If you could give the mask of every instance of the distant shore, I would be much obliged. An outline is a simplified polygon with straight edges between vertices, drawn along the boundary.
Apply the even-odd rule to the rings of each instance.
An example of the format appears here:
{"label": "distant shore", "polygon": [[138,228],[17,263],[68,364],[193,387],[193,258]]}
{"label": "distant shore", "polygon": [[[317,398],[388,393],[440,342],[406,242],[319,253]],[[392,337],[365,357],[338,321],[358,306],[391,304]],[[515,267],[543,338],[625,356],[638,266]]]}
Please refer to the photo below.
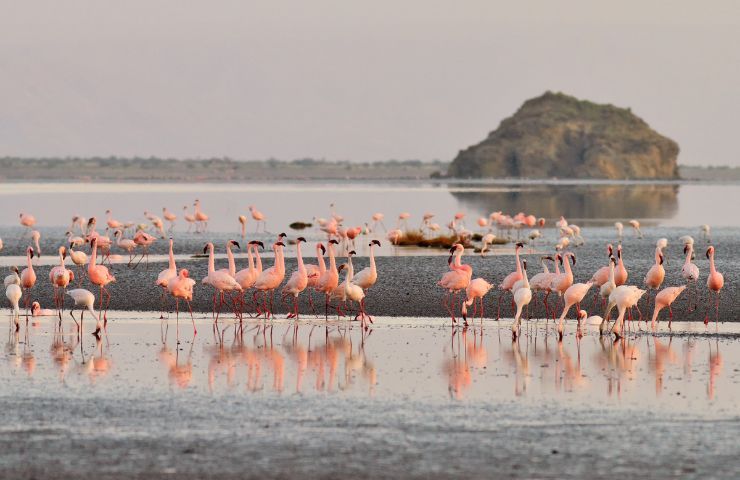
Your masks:
{"label": "distant shore", "polygon": [[[355,181],[364,180],[429,180],[447,182],[514,182],[569,181],[565,179],[534,179],[508,178],[465,180],[446,177],[448,161],[395,160],[368,162],[330,161],[309,158],[286,161],[272,159],[242,161],[226,158],[194,159],[130,158],[106,157],[80,158],[38,158],[0,157],[0,182],[63,181],[100,182],[177,182],[204,183],[219,182],[240,183],[247,182],[339,180]],[[740,180],[740,167],[710,167],[680,166],[680,179],[671,182],[712,181],[732,182]],[[593,182],[629,182],[629,179],[611,181],[600,179]]]}

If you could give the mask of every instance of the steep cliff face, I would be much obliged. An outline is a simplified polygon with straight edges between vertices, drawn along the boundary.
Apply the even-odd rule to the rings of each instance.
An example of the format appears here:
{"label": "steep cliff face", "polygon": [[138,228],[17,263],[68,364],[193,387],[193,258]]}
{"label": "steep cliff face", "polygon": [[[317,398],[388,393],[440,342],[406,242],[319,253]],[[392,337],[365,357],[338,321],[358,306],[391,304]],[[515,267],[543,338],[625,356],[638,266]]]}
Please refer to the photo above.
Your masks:
{"label": "steep cliff face", "polygon": [[526,101],[514,115],[502,121],[499,127],[480,143],[461,151],[450,165],[448,176],[460,178],[502,177],[551,178],[651,179],[678,179],[677,156],[680,148],[674,141],[657,133],[645,122],[626,109],[584,101],[559,93],[547,92],[542,96]]}

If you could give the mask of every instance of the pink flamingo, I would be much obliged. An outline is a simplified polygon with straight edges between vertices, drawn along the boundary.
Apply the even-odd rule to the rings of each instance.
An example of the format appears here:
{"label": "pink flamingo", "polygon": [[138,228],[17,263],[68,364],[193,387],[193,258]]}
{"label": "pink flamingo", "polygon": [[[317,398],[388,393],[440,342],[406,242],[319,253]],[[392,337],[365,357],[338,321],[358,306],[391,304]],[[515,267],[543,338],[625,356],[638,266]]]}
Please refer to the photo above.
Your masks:
{"label": "pink flamingo", "polygon": [[[238,215],[238,220],[240,224],[240,230],[241,236],[243,240],[246,238],[246,233],[247,217],[244,215]],[[248,245],[248,252],[250,251],[250,247]]]}
{"label": "pink flamingo", "polygon": [[168,280],[166,288],[169,293],[176,299],[176,318],[178,331],[179,333],[179,303],[180,299],[185,300],[189,309],[194,330],[192,334],[196,335],[197,331],[193,316],[191,304],[195,282],[193,279],[189,278],[189,271],[186,269],[181,269],[178,275]]}
{"label": "pink flamingo", "polygon": [[[97,238],[92,238],[90,241],[92,248],[92,252],[90,261],[88,265],[88,277],[93,284],[99,286],[100,290],[100,301],[99,310],[103,312],[104,328],[107,326],[107,309],[111,299],[111,295],[106,286],[117,279],[109,272],[108,268],[103,265],[96,264],[97,252],[98,245]],[[98,327],[94,333],[98,337],[101,330]],[[104,295],[107,294],[108,298],[104,309]]]}
{"label": "pink flamingo", "polygon": [[549,269],[545,260],[556,261],[552,256],[543,256],[541,259],[541,264],[543,268],[543,272],[538,273],[529,280],[530,286],[533,293],[533,299],[536,303],[536,294],[539,292],[545,292],[545,298],[543,302],[546,312],[546,318],[549,318],[549,307],[546,300],[549,293],[552,280],[556,274],[549,271]]}
{"label": "pink flamingo", "polygon": [[136,265],[137,267],[143,258],[146,257],[146,266],[148,269],[148,250],[151,245],[156,241],[156,237],[146,233],[142,230],[138,230],[135,234],[133,238],[133,242],[137,245],[141,246],[142,250],[141,257]]}
{"label": "pink flamingo", "polygon": [[233,240],[228,240],[226,243],[227,256],[228,264],[228,268],[224,269],[219,269],[220,272],[224,272],[231,276],[234,280],[236,276],[236,268],[234,256],[232,251],[232,247],[240,248],[240,244]]}
{"label": "pink flamingo", "polygon": [[134,254],[134,251],[137,245],[135,241],[130,239],[123,238],[123,234],[122,230],[118,229],[114,232],[114,238],[116,238],[116,245],[120,248],[126,251],[129,255],[129,259],[128,266],[131,266]]}
{"label": "pink flamingo", "polygon": [[[50,270],[49,275],[50,282],[52,283],[54,291],[54,304],[58,314],[61,322],[61,314],[64,308],[64,298],[66,291],[66,289],[70,282],[74,280],[74,273],[65,267],[66,251],[66,247],[62,246],[58,249],[60,261],[60,265],[56,266]],[[61,293],[59,293],[59,289],[61,289]]]}
{"label": "pink flamingo", "polygon": [[624,285],[627,281],[628,273],[624,264],[622,252],[622,246],[618,244],[617,251],[617,255],[618,263],[615,269],[615,283],[617,286]]}
{"label": "pink flamingo", "polygon": [[187,232],[190,232],[193,227],[194,224],[196,233],[198,233],[198,228],[196,222],[195,216],[194,215],[189,213],[188,210],[188,206],[186,205],[187,206],[183,206],[184,216],[185,221],[188,222],[188,228]]}
{"label": "pink flamingo", "polygon": [[177,219],[177,215],[176,215],[168,210],[167,207],[163,207],[162,212],[163,210],[163,216],[165,220],[169,223],[168,232],[172,232],[174,228],[176,219]]}
{"label": "pink flamingo", "polygon": [[357,285],[365,291],[366,291],[376,283],[378,277],[374,251],[374,246],[382,246],[379,240],[372,240],[369,244],[369,259],[370,265],[354,275],[352,282]]}
{"label": "pink flamingo", "polygon": [[[636,306],[639,300],[647,291],[632,286],[620,285],[611,293],[609,303],[615,305],[618,309],[619,314],[612,329],[612,333],[614,333],[617,339],[623,335],[623,323],[625,314],[628,309]],[[604,321],[608,321],[608,314],[604,316]]]}
{"label": "pink flamingo", "polygon": [[[575,283],[567,288],[563,295],[564,307],[559,320],[558,329],[559,339],[562,340],[564,328],[564,319],[572,305],[576,305],[576,310],[580,312],[580,302],[582,302],[588,292],[593,285],[592,281],[587,283]],[[580,329],[580,320],[579,322],[579,331]]]}
{"label": "pink flamingo", "polygon": [[323,254],[327,252],[322,243],[318,242],[316,246],[317,264],[305,264],[307,270],[308,284],[307,288],[309,288],[308,296],[309,304],[314,314],[316,313],[311,290],[319,291],[319,280],[321,276],[326,270]]}
{"label": "pink flamingo", "polygon": [[20,213],[19,217],[21,226],[26,227],[24,233],[21,238],[25,237],[32,229],[35,224],[36,224],[36,220],[34,216],[30,214],[24,213]]}
{"label": "pink flamingo", "polygon": [[[256,296],[258,291],[263,292],[263,310],[258,308],[258,316],[264,313],[266,318],[273,316],[272,301],[271,296],[268,306],[268,293],[272,294],[277,287],[282,283],[285,275],[284,259],[282,249],[285,245],[282,241],[278,241],[272,245],[275,257],[274,266],[263,271],[258,277],[254,286],[256,290],[254,294],[255,305],[257,302]],[[280,234],[279,239],[283,238],[284,234]]]}
{"label": "pink flamingo", "polygon": [[37,277],[32,264],[32,259],[34,255],[34,251],[32,247],[27,247],[27,267],[22,270],[20,277],[20,285],[25,291],[25,300],[26,316],[28,316],[28,311],[30,299],[30,289],[34,287]]}
{"label": "pink flamingo", "polygon": [[668,307],[670,316],[669,323],[669,329],[673,317],[671,305],[687,287],[686,285],[675,287],[666,287],[656,294],[654,302],[654,310],[652,318],[652,327],[654,330],[660,311],[664,308]]}
{"label": "pink flamingo", "polygon": [[572,252],[566,252],[563,257],[560,257],[560,261],[564,268],[564,272],[554,278],[551,287],[552,291],[557,292],[561,298],[568,288],[573,285],[574,279],[573,273],[571,267],[571,261],[574,267],[576,264],[576,255]]}
{"label": "pink flamingo", "polygon": [[685,262],[681,271],[682,278],[686,281],[689,286],[694,285],[690,292],[693,290],[694,294],[694,306],[691,305],[691,299],[692,295],[689,295],[689,312],[693,311],[696,307],[698,292],[697,284],[700,275],[698,267],[692,262],[693,250],[693,243],[687,243],[684,247],[684,253],[686,256]]}
{"label": "pink flamingo", "polygon": [[[613,245],[608,243],[607,250],[608,264],[598,269],[592,276],[590,280],[592,283],[598,287],[600,287],[608,281],[610,273],[611,265],[611,258],[613,254]],[[595,296],[594,302],[595,304],[596,298]]]}
{"label": "pink flamingo", "polygon": [[[467,325],[467,308],[472,305],[478,300],[480,305],[480,320],[482,324],[484,314],[483,297],[495,286],[482,278],[477,278],[470,281],[470,282],[466,289],[466,300],[462,303],[461,312],[465,325]],[[475,308],[474,310],[474,317],[475,315]]]}
{"label": "pink flamingo", "polygon": [[656,247],[655,254],[655,262],[645,275],[644,282],[648,289],[648,295],[647,302],[649,307],[650,293],[653,289],[657,290],[660,289],[665,277],[665,270],[663,266],[664,256],[660,247]]}
{"label": "pink flamingo", "polygon": [[515,252],[516,270],[513,272],[507,275],[499,286],[499,288],[503,292],[499,295],[498,302],[497,321],[500,317],[500,312],[501,300],[504,292],[512,292],[514,286],[518,281],[523,280],[523,274],[519,253],[524,244],[518,242],[516,245]]}
{"label": "pink flamingo", "polygon": [[[247,248],[248,260],[248,267],[237,272],[234,278],[240,285],[245,293],[248,289],[252,288],[262,270],[261,261],[259,259],[258,246],[265,247],[261,241],[250,241]],[[259,270],[255,265],[255,256],[260,261]],[[251,253],[253,248],[255,250],[255,254]],[[244,302],[244,297],[242,297],[242,302]]]}
{"label": "pink flamingo", "polygon": [[[208,275],[201,280],[202,284],[210,285],[214,288],[213,305],[213,314],[215,314],[215,319],[214,323],[218,323],[218,319],[222,306],[225,302],[225,292],[237,291],[241,292],[242,288],[228,272],[224,270],[215,271],[214,250],[214,244],[210,242],[204,246],[204,253],[209,252],[208,269]],[[217,296],[218,298],[218,306],[217,303]]]}
{"label": "pink flamingo", "polygon": [[[464,252],[464,246],[458,243],[451,247],[448,262],[450,270],[444,274],[437,284],[447,290],[447,294],[444,300],[444,304],[450,313],[453,324],[456,323],[454,313],[457,303],[457,294],[461,291],[467,289],[472,277],[472,266],[461,264],[461,258]],[[449,302],[451,296],[451,305]]]}
{"label": "pink flamingo", "polygon": [[200,200],[196,199],[194,205],[195,209],[194,211],[194,215],[196,223],[196,232],[203,233],[207,231],[207,227],[209,219],[209,216],[202,211],[200,205]]}
{"label": "pink flamingo", "polygon": [[120,222],[117,220],[113,219],[111,210],[106,210],[107,222],[108,227],[112,230],[123,229],[124,225]]}
{"label": "pink flamingo", "polygon": [[249,210],[253,219],[255,220],[256,224],[255,233],[258,232],[260,223],[262,223],[264,233],[266,230],[266,218],[264,214],[255,207],[254,205],[249,206]]}
{"label": "pink flamingo", "polygon": [[325,270],[323,274],[319,277],[317,289],[325,295],[325,316],[328,320],[328,309],[330,296],[337,287],[339,283],[339,276],[337,268],[333,245],[339,244],[336,240],[332,239],[328,241],[329,268]]}
{"label": "pink flamingo", "polygon": [[168,268],[163,270],[159,273],[155,284],[162,288],[161,305],[162,313],[161,311],[160,319],[164,318],[163,315],[164,310],[165,294],[168,290],[168,286],[169,282],[178,276],[173,250],[173,239],[169,238],[169,243]]}
{"label": "pink flamingo", "polygon": [[[716,313],[715,322],[717,325],[719,314],[719,310],[720,292],[724,284],[724,278],[722,274],[716,270],[714,257],[715,253],[715,249],[714,246],[710,246],[705,253],[710,262],[710,272],[707,281],[707,287],[716,294],[715,309]],[[706,325],[709,321],[709,317],[707,312],[704,322]]]}
{"label": "pink flamingo", "polygon": [[528,279],[526,268],[527,263],[525,259],[522,264],[523,276],[524,283],[523,286],[514,292],[514,301],[516,305],[516,311],[514,321],[511,328],[512,330],[512,337],[515,341],[519,333],[519,329],[521,324],[521,319],[523,308],[531,302],[532,297],[532,293]]}
{"label": "pink flamingo", "polygon": [[296,242],[297,271],[293,272],[287,283],[283,288],[282,293],[283,298],[288,295],[293,296],[293,312],[289,313],[287,318],[299,318],[298,297],[302,291],[304,291],[308,285],[308,277],[307,270],[304,264],[300,247],[301,243],[306,241],[304,237],[297,237]]}

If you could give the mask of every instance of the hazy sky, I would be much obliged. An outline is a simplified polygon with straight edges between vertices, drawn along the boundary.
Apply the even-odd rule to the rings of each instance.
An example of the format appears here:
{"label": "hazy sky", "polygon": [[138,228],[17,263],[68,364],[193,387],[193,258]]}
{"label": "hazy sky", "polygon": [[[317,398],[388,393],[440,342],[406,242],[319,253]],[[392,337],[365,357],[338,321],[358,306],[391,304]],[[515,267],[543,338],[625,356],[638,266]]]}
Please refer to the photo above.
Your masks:
{"label": "hazy sky", "polygon": [[740,124],[740,2],[733,0],[702,2],[692,0],[603,2],[599,1],[385,0],[362,2],[344,0],[256,1],[102,1],[0,1],[0,155],[230,156],[241,159],[310,157],[359,160],[454,158],[456,151],[482,139],[526,99],[552,89],[596,101],[630,107],[657,130],[679,142],[681,164],[740,164],[736,143]]}

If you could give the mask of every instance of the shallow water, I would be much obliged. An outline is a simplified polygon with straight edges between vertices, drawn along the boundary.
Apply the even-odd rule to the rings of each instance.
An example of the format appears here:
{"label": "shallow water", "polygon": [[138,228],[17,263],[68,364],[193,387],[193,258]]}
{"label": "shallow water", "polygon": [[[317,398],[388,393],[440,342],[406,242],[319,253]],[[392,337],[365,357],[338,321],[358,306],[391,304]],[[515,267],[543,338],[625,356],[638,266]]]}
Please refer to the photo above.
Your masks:
{"label": "shallow water", "polygon": [[223,478],[349,475],[360,478],[384,476],[421,478],[492,474],[527,477],[609,478],[619,474],[672,478],[690,476],[733,477],[740,471],[733,440],[740,433],[739,328],[724,325],[720,336],[700,324],[674,324],[670,336],[663,324],[659,335],[635,331],[618,343],[600,337],[591,326],[579,340],[572,322],[562,343],[558,343],[551,326],[532,322],[514,344],[506,320],[453,331],[443,320],[379,318],[366,334],[355,323],[298,323],[279,321],[264,328],[248,322],[240,333],[228,322],[215,334],[209,318],[198,318],[195,341],[189,321],[181,318],[178,337],[173,318],[166,329],[153,313],[116,313],[111,316],[107,334],[98,342],[87,332],[79,343],[65,320],[66,335],[55,335],[50,318],[8,336],[0,368],[0,458],[5,474],[15,477],[46,476],[77,478],[81,470],[93,470],[103,478],[158,478],[175,474],[182,478]]}
{"label": "shallow water", "polygon": [[[433,220],[444,226],[458,210],[466,212],[471,227],[477,218],[498,210],[512,214],[522,211],[550,219],[564,215],[573,222],[583,225],[608,225],[638,217],[644,225],[693,226],[705,223],[715,226],[740,226],[733,207],[740,199],[740,185],[733,183],[659,183],[555,182],[433,183],[434,182],[337,182],[330,184],[318,182],[302,182],[267,184],[239,184],[23,183],[4,184],[0,196],[7,207],[0,212],[0,226],[17,226],[19,211],[34,213],[40,226],[66,227],[73,215],[97,216],[103,228],[106,209],[111,209],[118,220],[141,222],[145,209],[160,216],[163,206],[180,216],[177,229],[184,232],[186,224],[182,219],[182,207],[187,205],[191,212],[194,198],[202,200],[203,210],[210,215],[209,229],[218,232],[238,231],[237,215],[242,214],[249,216],[248,205],[256,205],[267,217],[268,230],[287,229],[287,225],[295,221],[311,222],[314,217],[330,217],[332,203],[335,211],[345,217],[347,225],[364,225],[376,211],[386,213],[385,225],[392,229],[400,212],[411,212],[410,226],[418,225],[424,212],[432,211],[438,215]],[[256,227],[250,219],[249,231]]]}

